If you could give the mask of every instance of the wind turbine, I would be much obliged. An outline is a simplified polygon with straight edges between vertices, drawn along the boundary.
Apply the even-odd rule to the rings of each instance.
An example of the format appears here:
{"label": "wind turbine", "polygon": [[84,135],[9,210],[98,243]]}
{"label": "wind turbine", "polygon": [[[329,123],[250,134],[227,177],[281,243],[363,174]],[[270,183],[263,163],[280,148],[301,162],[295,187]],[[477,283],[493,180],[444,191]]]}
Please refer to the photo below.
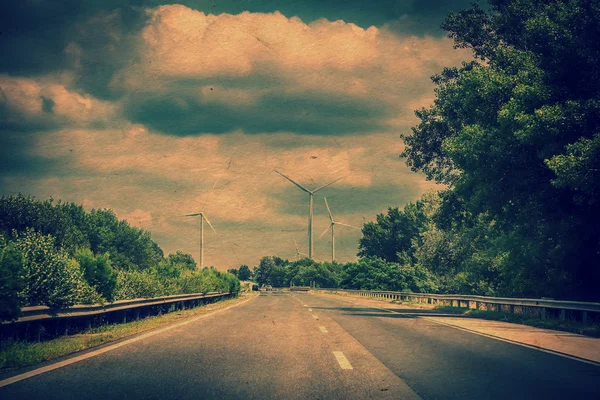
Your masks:
{"label": "wind turbine", "polygon": [[319,238],[321,238],[326,232],[327,234],[327,230],[331,229],[331,233],[332,253],[332,262],[336,261],[335,260],[335,245],[334,228],[336,224],[345,226],[357,229],[361,229],[358,227],[339,222],[338,222],[334,220],[329,206],[327,201],[325,197],[324,196],[324,200],[329,214],[330,221],[330,225],[326,229],[320,236]]}
{"label": "wind turbine", "polygon": [[295,242],[295,238],[294,241],[296,252],[296,256],[298,260],[300,259],[300,255],[302,255],[306,256],[306,253],[304,253],[300,252],[296,241]]}
{"label": "wind turbine", "polygon": [[312,228],[313,224],[313,195],[320,190],[344,178],[344,177],[339,178],[331,182],[324,185],[313,190],[312,191],[302,186],[277,170],[274,171],[291,182],[299,188],[305,192],[309,194],[309,206],[308,229],[308,237],[309,241],[308,250],[309,251],[308,256],[311,259],[313,259],[313,232]]}
{"label": "wind turbine", "polygon": [[203,212],[199,212],[199,213],[188,214],[184,216],[193,217],[200,216],[200,269],[202,269],[204,264],[203,262],[204,258],[203,246],[204,238],[204,220],[205,220],[216,235],[219,236],[218,234],[210,222],[206,217]]}

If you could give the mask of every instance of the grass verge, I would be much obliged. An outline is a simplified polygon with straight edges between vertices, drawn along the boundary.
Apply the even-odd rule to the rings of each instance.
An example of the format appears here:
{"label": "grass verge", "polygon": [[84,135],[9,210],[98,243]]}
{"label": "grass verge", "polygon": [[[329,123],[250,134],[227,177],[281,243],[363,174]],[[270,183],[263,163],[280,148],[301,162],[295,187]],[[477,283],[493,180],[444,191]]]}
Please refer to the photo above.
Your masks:
{"label": "grass verge", "polygon": [[161,315],[153,316],[122,324],[104,325],[90,329],[82,333],[70,336],[66,336],[43,342],[4,341],[0,343],[0,369],[15,368],[23,367],[50,360],[100,345],[174,323],[184,319],[208,313],[228,306],[246,299],[254,294],[250,294],[182,311],[176,311]]}
{"label": "grass verge", "polygon": [[439,306],[434,309],[444,312],[456,314],[482,319],[521,324],[539,328],[563,331],[580,334],[593,337],[600,337],[600,325],[596,323],[590,324],[585,324],[575,321],[551,319],[544,320],[524,315],[497,312],[445,306]]}

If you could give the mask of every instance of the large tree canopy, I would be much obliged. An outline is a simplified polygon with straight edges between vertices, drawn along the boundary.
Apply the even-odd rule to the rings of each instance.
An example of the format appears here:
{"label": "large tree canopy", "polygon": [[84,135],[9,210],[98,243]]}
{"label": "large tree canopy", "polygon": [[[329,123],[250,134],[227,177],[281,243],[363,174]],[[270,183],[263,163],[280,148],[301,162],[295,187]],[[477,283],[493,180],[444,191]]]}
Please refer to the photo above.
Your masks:
{"label": "large tree canopy", "polygon": [[597,287],[600,283],[600,215],[598,211],[600,170],[600,3],[594,0],[491,0],[492,9],[487,12],[477,7],[448,16],[444,26],[458,47],[472,48],[475,59],[459,68],[447,69],[432,78],[437,85],[434,105],[416,112],[421,121],[410,135],[403,136],[407,147],[402,155],[413,170],[424,172],[428,178],[450,186],[443,195],[438,220],[446,229],[459,230],[483,223],[494,224],[493,257],[501,257],[500,274],[506,282],[504,292],[522,295],[553,295],[559,297],[598,299]]}

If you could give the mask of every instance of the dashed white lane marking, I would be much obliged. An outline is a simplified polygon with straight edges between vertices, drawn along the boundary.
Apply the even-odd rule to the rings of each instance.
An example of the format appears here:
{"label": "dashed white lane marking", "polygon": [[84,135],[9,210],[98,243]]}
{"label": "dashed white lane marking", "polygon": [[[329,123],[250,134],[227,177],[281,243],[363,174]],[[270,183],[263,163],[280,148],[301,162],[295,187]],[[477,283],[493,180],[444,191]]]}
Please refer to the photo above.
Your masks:
{"label": "dashed white lane marking", "polygon": [[312,314],[312,317],[317,320],[318,320],[318,316],[314,314]]}
{"label": "dashed white lane marking", "polygon": [[312,312],[314,310],[311,308],[309,308],[309,312]]}
{"label": "dashed white lane marking", "polygon": [[110,351],[147,338],[191,323],[196,321],[243,304],[257,297],[258,296],[253,296],[252,298],[236,304],[202,315],[192,318],[180,323],[168,326],[164,328],[149,332],[121,342],[62,361],[43,367],[0,381],[0,388],[17,382],[29,378],[84,360]]}
{"label": "dashed white lane marking", "polygon": [[328,329],[327,331],[326,327],[322,326],[319,326],[319,328],[321,332],[326,334],[327,332],[328,334]]}
{"label": "dashed white lane marking", "polygon": [[353,368],[349,361],[341,351],[333,351],[333,354],[338,362],[338,363],[342,369],[347,370],[352,370]]}

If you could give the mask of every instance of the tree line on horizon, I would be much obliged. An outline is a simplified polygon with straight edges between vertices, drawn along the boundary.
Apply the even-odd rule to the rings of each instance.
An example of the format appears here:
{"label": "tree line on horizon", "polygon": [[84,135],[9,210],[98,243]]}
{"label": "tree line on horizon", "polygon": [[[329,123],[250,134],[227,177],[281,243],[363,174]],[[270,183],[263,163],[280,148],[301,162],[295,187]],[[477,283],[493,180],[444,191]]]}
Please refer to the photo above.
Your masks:
{"label": "tree line on horizon", "polygon": [[30,196],[14,195],[0,197],[0,320],[18,319],[21,307],[43,305],[59,308],[79,304],[103,303],[119,300],[187,293],[194,293],[214,291],[239,291],[239,280],[231,274],[219,271],[212,267],[198,270],[192,255],[179,251],[165,256],[162,250],[147,231],[130,226],[125,220],[119,220],[111,209],[95,209],[88,212],[82,206],[67,202],[56,202],[52,199],[41,201]]}

